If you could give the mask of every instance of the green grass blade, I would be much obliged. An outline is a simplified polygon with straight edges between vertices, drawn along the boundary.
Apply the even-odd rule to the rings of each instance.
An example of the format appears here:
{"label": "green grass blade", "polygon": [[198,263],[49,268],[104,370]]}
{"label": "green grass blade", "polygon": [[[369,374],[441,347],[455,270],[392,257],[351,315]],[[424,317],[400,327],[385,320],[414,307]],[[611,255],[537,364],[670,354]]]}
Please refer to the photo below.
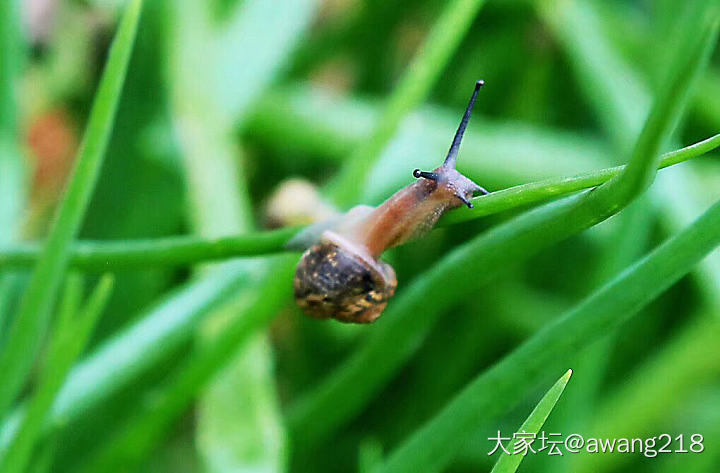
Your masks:
{"label": "green grass blade", "polygon": [[0,386],[0,413],[5,413],[24,384],[44,333],[49,321],[49,312],[69,257],[68,247],[78,230],[93,191],[113,122],[131,52],[140,13],[141,0],[134,0],[128,7],[117,33],[89,120],[85,136],[68,189],[60,206],[41,257],[20,303],[20,307],[8,334],[7,342],[0,356],[0,368],[4,381]]}
{"label": "green grass blade", "polygon": [[505,413],[542,379],[547,371],[571,362],[579,349],[586,347],[606,333],[621,324],[688,272],[705,256],[720,244],[720,201],[689,227],[662,245],[565,314],[542,329],[501,361],[475,379],[433,419],[415,433],[391,455],[381,472],[405,472],[442,467],[452,456],[462,436]]}
{"label": "green grass blade", "polygon": [[[196,233],[213,238],[252,231],[253,215],[246,169],[239,155],[234,131],[243,125],[247,112],[289,58],[296,45],[304,36],[314,18],[317,2],[313,0],[301,0],[287,4],[281,0],[252,0],[234,4],[221,21],[212,21],[214,5],[204,1],[174,8],[178,24],[169,41],[176,68],[171,84],[177,128],[181,143],[192,221]],[[275,385],[269,370],[271,353],[264,333],[258,333],[234,353],[228,365],[210,380],[204,378],[202,384],[192,387],[200,396],[197,403],[195,442],[197,453],[206,469],[218,473],[263,467],[273,471],[282,470],[285,459],[285,437],[276,398]],[[241,315],[243,308],[231,303],[212,314],[199,331],[196,343],[200,346],[212,346],[225,325]],[[162,439],[163,429],[149,426],[152,421],[161,426],[171,422],[164,415],[178,415],[180,409],[155,412],[143,421],[142,430],[159,432],[156,438],[147,437],[148,446],[134,445],[135,450],[148,450]],[[251,270],[259,265],[258,261],[229,263]],[[196,53],[203,49],[216,60],[207,68],[207,56]],[[226,265],[208,269],[222,273],[230,267]],[[247,299],[241,289],[235,298]],[[205,20],[198,29],[198,16]],[[215,83],[218,87],[207,87],[207,83]]]}
{"label": "green grass blade", "polygon": [[15,94],[17,85],[22,54],[20,3],[9,1],[3,3],[0,7],[0,136],[14,138],[17,130],[17,98]]}
{"label": "green grass blade", "polygon": [[[300,228],[284,228],[277,230],[258,232],[208,240],[192,237],[172,237],[147,240],[129,240],[117,243],[109,242],[78,241],[71,248],[70,265],[84,270],[121,269],[179,265],[249,256],[268,255],[286,251],[286,245]],[[616,166],[569,177],[553,178],[507,188],[473,200],[474,208],[466,211],[449,213],[439,222],[440,226],[465,222],[504,211],[539,203],[603,184],[623,171],[626,166]],[[662,155],[659,168],[663,169],[700,156],[720,147],[720,133],[700,142]],[[0,250],[0,268],[20,268],[32,265],[39,257],[40,249],[37,245],[23,244]]]}
{"label": "green grass blade", "polygon": [[[592,421],[584,431],[589,435],[600,437],[609,437],[631,431],[635,435],[651,434],[656,427],[664,422],[697,392],[698,388],[703,389],[720,374],[720,346],[717,342],[720,332],[720,320],[715,313],[708,313],[690,321],[668,342],[656,353],[634,370],[618,389],[606,394],[597,407]],[[614,471],[630,459],[610,455],[597,458],[590,455],[579,455],[574,458],[573,471],[597,472]],[[653,397],[647,396],[652,391]]]}
{"label": "green grass blade", "polygon": [[[208,239],[197,237],[173,237],[144,240],[127,240],[119,242],[81,241],[74,243],[71,248],[70,265],[74,267],[89,270],[141,268],[190,264],[198,262],[223,260],[234,257],[268,255],[285,251],[285,245],[297,232],[299,228],[284,228],[277,230],[245,233],[238,235]],[[0,268],[28,267],[38,260],[40,252],[39,245],[28,244],[15,247],[6,251],[0,250]]]}
{"label": "green grass blade", "polygon": [[55,397],[75,360],[83,350],[110,295],[114,279],[107,274],[99,282],[81,311],[77,311],[81,287],[81,279],[70,276],[64,300],[49,347],[44,368],[40,375],[40,381],[31,399],[18,433],[6,454],[0,462],[0,468],[7,473],[23,473],[31,459],[34,447],[41,435],[43,425]]}
{"label": "green grass blade", "polygon": [[279,257],[267,270],[272,277],[259,279],[251,292],[255,301],[263,301],[260,305],[256,303],[251,306],[262,307],[262,310],[249,311],[227,326],[212,344],[202,345],[157,391],[153,403],[140,410],[123,424],[119,431],[109,438],[102,448],[93,455],[82,469],[83,472],[127,471],[148,455],[154,445],[156,439],[163,435],[177,416],[184,411],[197,394],[199,387],[203,386],[222,368],[243,343],[265,326],[290,297],[291,287],[287,284],[294,270],[295,258]]}
{"label": "green grass blade", "polygon": [[[622,149],[628,146],[627,139],[641,127],[643,118],[647,113],[651,88],[650,83],[659,83],[665,70],[667,51],[659,51],[656,71],[650,79],[643,79],[643,71],[628,58],[624,58],[620,46],[608,31],[607,10],[601,10],[597,2],[562,2],[548,1],[549,8],[542,9],[543,15],[565,50],[585,96],[591,104],[595,115],[599,117],[608,136]],[[707,201],[687,191],[695,186],[700,176],[693,168],[664,177],[661,186],[654,198],[662,204],[664,208],[660,215],[666,226],[674,230],[680,229],[698,216],[706,205]],[[657,35],[671,42],[681,43],[694,36],[694,30],[703,24],[694,19],[699,9],[705,10],[704,21],[712,21],[720,16],[720,6],[715,2],[696,2],[689,2],[681,8],[674,6],[670,10],[670,16],[675,20],[672,28],[663,28]],[[698,267],[692,276],[701,283],[704,299],[720,308],[720,258],[711,256]],[[629,113],[619,114],[616,121],[604,119],[609,110],[626,109]],[[707,89],[703,87],[695,97],[701,100],[707,97]],[[701,77],[701,86],[712,73],[712,69],[705,77]],[[601,49],[603,54],[594,56],[591,51]],[[617,77],[622,78],[622,87],[615,82]],[[718,129],[720,122],[715,122],[711,126]]]}
{"label": "green grass blade", "polygon": [[371,473],[373,469],[382,464],[383,451],[382,446],[375,438],[366,438],[358,445],[358,473]]}
{"label": "green grass blade", "polygon": [[[521,432],[537,434],[549,416],[563,392],[569,381],[572,374],[572,370],[568,370],[548,391],[539,402],[525,421],[516,432]],[[512,473],[516,472],[524,457],[523,455],[504,455],[501,450],[500,456],[490,473]]]}
{"label": "green grass blade", "polygon": [[[94,408],[155,366],[191,339],[201,318],[227,300],[254,275],[242,270],[228,270],[223,273],[206,276],[179,289],[164,298],[140,316],[138,321],[103,342],[71,371],[65,384],[55,400],[46,429],[55,424],[57,420],[72,422],[88,410]],[[24,410],[16,409],[0,428],[0,450],[4,449],[17,432],[19,422]]]}
{"label": "green grass blade", "polygon": [[[630,160],[623,174],[625,183],[634,182],[634,185],[645,187],[654,179],[656,165],[652,162],[647,163],[646,156],[650,155],[657,156],[657,163],[659,163],[661,149],[669,138],[680,117],[690,92],[708,61],[717,40],[718,28],[720,17],[711,15],[718,8],[710,2],[706,2],[707,6],[699,11],[695,17],[697,21],[691,22],[692,31],[687,31],[682,40],[684,44],[680,45],[659,93],[665,100],[656,101],[646,121]],[[623,185],[610,185],[609,191],[620,191]],[[653,139],[657,135],[664,136],[662,140]],[[672,119],[668,120],[669,115]]]}
{"label": "green grass blade", "polygon": [[[17,146],[19,141],[17,117],[19,116],[16,97],[22,68],[23,54],[21,27],[20,3],[15,1],[5,1],[0,6],[0,230],[0,244],[11,242],[15,234],[19,216],[25,200],[25,171],[24,160]],[[0,286],[5,278],[4,274],[0,276]]]}
{"label": "green grass blade", "polygon": [[[649,123],[645,128],[631,159],[631,173],[624,172],[591,192],[537,209],[496,227],[453,251],[400,294],[388,309],[365,345],[356,350],[352,356],[305,397],[296,402],[289,411],[289,425],[298,442],[312,446],[358,412],[390,377],[415,351],[448,301],[465,297],[504,268],[552,244],[608,218],[630,202],[650,181],[643,177],[657,168],[658,149],[676,119],[676,115],[659,113],[668,110],[677,114],[681,108],[684,92],[665,88],[664,93],[657,98]],[[708,52],[707,42],[717,31],[707,28],[695,41],[677,49],[675,62],[668,67],[672,78],[668,83],[686,88],[698,73]],[[474,286],[454,283],[458,278],[474,282]],[[686,69],[688,62],[694,65],[694,69]],[[686,77],[688,81],[680,81],[677,77]],[[374,369],[368,373],[367,366]]]}
{"label": "green grass blade", "polygon": [[[574,192],[600,185],[621,174],[627,166],[623,165],[590,172],[575,176],[549,179],[516,186],[473,199],[474,208],[469,211],[448,213],[441,221],[440,225],[459,223],[499,212],[537,203]],[[659,168],[662,169],[699,156],[715,149],[720,145],[720,135],[715,135],[710,138],[678,150],[661,155]]]}
{"label": "green grass blade", "polygon": [[[644,115],[650,106],[650,99],[638,81],[628,80],[634,76],[627,64],[617,57],[609,42],[599,41],[586,31],[596,32],[601,30],[601,26],[592,11],[592,3],[585,1],[566,2],[557,0],[545,0],[537,3],[541,16],[560,40],[569,53],[578,78],[578,82],[597,114],[603,127],[613,131],[612,136],[616,149],[625,150],[632,144],[644,120]],[[626,94],[634,101],[616,101],[617,94]],[[601,81],[596,81],[601,76]]]}
{"label": "green grass blade", "polygon": [[[396,132],[400,124],[407,114],[425,99],[436,82],[484,3],[484,0],[452,0],[444,9],[389,99],[370,137],[359,146],[348,159],[348,162],[332,185],[331,190],[341,205],[352,205],[362,191],[375,161]],[[474,84],[467,84],[469,94]]]}

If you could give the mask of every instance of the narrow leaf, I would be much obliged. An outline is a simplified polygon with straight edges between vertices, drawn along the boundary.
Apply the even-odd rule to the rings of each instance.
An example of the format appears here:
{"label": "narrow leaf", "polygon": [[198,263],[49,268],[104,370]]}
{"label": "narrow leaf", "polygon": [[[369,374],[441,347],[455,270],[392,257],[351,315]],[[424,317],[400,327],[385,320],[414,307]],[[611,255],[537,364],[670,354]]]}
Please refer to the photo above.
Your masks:
{"label": "narrow leaf", "polygon": [[107,302],[113,285],[113,278],[107,274],[100,281],[79,314],[77,308],[81,286],[80,279],[73,276],[69,277],[63,302],[48,350],[44,368],[40,375],[40,379],[18,432],[5,456],[0,461],[0,468],[7,473],[23,473],[31,460],[34,447],[41,435],[43,425],[55,397],[75,360],[83,350],[95,325]]}
{"label": "narrow leaf", "polygon": [[118,29],[90,116],[84,140],[80,150],[69,186],[61,203],[42,254],[20,303],[19,309],[8,334],[7,343],[0,354],[0,370],[3,374],[3,382],[0,386],[0,414],[5,413],[26,381],[32,364],[49,321],[50,309],[69,258],[68,250],[73,239],[78,231],[95,185],[111,130],[133,44],[141,8],[141,0],[134,0],[129,4]]}
{"label": "narrow leaf", "polygon": [[[517,431],[518,432],[537,434],[552,411],[563,392],[572,374],[572,370],[568,370],[550,389],[543,397]],[[525,456],[516,454],[505,455],[501,450],[500,457],[493,467],[491,473],[514,473],[518,468]]]}

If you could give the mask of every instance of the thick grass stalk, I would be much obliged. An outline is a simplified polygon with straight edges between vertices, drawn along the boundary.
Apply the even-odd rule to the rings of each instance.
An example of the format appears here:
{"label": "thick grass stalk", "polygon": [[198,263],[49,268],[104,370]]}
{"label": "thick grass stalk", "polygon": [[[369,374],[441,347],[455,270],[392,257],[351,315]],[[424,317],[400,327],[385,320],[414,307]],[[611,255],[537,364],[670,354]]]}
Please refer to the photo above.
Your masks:
{"label": "thick grass stalk", "polygon": [[77,310],[81,288],[79,279],[69,276],[66,294],[52,337],[39,383],[29,403],[28,409],[18,433],[6,454],[0,461],[0,469],[5,473],[22,473],[31,461],[33,449],[40,437],[45,420],[55,397],[75,360],[83,350],[109,298],[113,284],[113,276],[105,275],[98,283],[81,311]]}
{"label": "thick grass stalk", "polygon": [[370,171],[381,152],[395,134],[403,119],[418,105],[424,101],[468,30],[485,0],[452,0],[443,10],[441,15],[433,26],[419,51],[411,62],[387,103],[382,114],[369,138],[358,147],[348,159],[347,164],[331,186],[331,190],[337,202],[342,205],[352,205],[364,188]]}
{"label": "thick grass stalk", "polygon": [[[70,265],[84,270],[120,269],[180,265],[239,257],[269,255],[286,251],[286,245],[300,228],[285,228],[277,230],[258,232],[208,240],[194,237],[175,237],[118,242],[82,241],[74,243],[71,249]],[[448,213],[439,223],[439,227],[469,221],[504,211],[520,208],[600,185],[621,173],[626,166],[617,166],[568,177],[554,178],[515,186],[473,199],[474,209]],[[660,162],[661,169],[698,157],[720,147],[720,134],[686,147],[664,154]],[[38,245],[26,244],[11,247],[0,251],[0,268],[20,268],[32,265],[41,253]]]}
{"label": "thick grass stalk", "polygon": [[[536,209],[498,226],[454,250],[401,293],[390,306],[365,344],[357,349],[350,358],[325,380],[289,409],[289,424],[297,442],[305,446],[312,446],[359,412],[372,397],[417,349],[448,301],[467,297],[503,269],[535,253],[541,249],[583,230],[615,214],[646,188],[657,167],[660,145],[670,132],[685,97],[685,88],[700,71],[708,55],[715,28],[708,25],[705,30],[693,36],[691,41],[678,48],[674,62],[670,66],[671,78],[656,103],[625,171],[591,192]],[[458,280],[473,281],[474,285],[456,284]]]}
{"label": "thick grass stalk", "polygon": [[0,413],[5,413],[26,381],[32,364],[49,321],[50,309],[68,261],[70,244],[78,231],[95,185],[112,127],[134,41],[141,8],[141,0],[133,0],[128,6],[117,32],[89,119],[85,135],[68,188],[64,195],[41,256],[20,303],[20,307],[8,334],[7,342],[0,356],[0,370],[3,374],[3,382],[0,386]]}
{"label": "thick grass stalk", "polygon": [[[569,381],[573,372],[571,368],[553,385],[538,403],[528,417],[516,431],[519,432],[537,434],[549,416],[558,401]],[[523,454],[516,454],[510,449],[511,455],[504,454],[501,449],[499,458],[492,469],[491,473],[514,473],[517,469],[524,458]],[[537,449],[537,443],[533,446]]]}
{"label": "thick grass stalk", "polygon": [[436,416],[416,432],[390,456],[386,464],[378,472],[408,472],[441,467],[447,463],[458,447],[458,440],[480,426],[491,427],[490,423],[509,410],[543,379],[547,373],[571,362],[577,352],[624,322],[692,269],[699,261],[720,244],[720,201],[689,227],[668,241],[568,312],[542,329],[501,361],[475,379]]}

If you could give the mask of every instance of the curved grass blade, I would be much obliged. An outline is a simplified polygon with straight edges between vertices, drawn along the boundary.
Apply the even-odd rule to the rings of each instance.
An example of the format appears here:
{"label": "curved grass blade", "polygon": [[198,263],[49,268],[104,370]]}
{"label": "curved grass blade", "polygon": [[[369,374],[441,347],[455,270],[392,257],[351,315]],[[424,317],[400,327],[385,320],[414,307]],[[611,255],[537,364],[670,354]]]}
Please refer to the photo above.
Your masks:
{"label": "curved grass blade", "polygon": [[[536,434],[544,424],[563,392],[569,381],[572,374],[572,369],[570,369],[552,386],[539,402],[525,421],[516,432],[522,432]],[[525,456],[517,454],[509,455],[505,454],[501,451],[500,456],[490,473],[514,473],[518,468],[524,457]]]}
{"label": "curved grass blade", "polygon": [[[498,226],[456,249],[398,295],[364,345],[323,382],[290,407],[288,422],[296,440],[304,447],[312,446],[357,413],[415,351],[449,301],[468,296],[502,269],[548,246],[597,223],[616,213],[649,185],[660,158],[659,149],[668,135],[681,108],[689,85],[705,64],[716,30],[714,25],[706,23],[705,30],[691,36],[691,40],[679,47],[674,61],[669,68],[671,75],[655,104],[625,171],[591,192],[536,209]],[[458,284],[457,280],[472,281],[474,285]]]}
{"label": "curved grass blade", "polygon": [[468,432],[496,419],[506,412],[542,379],[545,373],[571,361],[577,352],[624,322],[687,273],[704,257],[720,244],[720,201],[689,227],[662,245],[565,314],[549,324],[498,363],[475,379],[435,417],[417,431],[393,453],[379,472],[408,472],[431,468],[441,468],[453,456],[460,438]]}
{"label": "curved grass blade", "polygon": [[[18,148],[18,126],[17,122],[18,112],[16,93],[22,70],[22,63],[24,59],[24,46],[22,40],[20,2],[7,1],[0,4],[0,244],[6,244],[13,241],[16,236],[19,218],[25,199],[25,161]],[[2,341],[10,308],[15,296],[16,288],[16,275],[0,272],[0,344]]]}
{"label": "curved grass blade", "polygon": [[[147,240],[132,240],[115,243],[109,242],[80,241],[72,244],[70,260],[71,266],[88,270],[138,268],[190,264],[239,257],[270,255],[286,250],[286,245],[302,228],[290,228],[258,232],[208,240],[192,237],[172,237]],[[437,225],[442,226],[465,222],[504,211],[531,205],[603,184],[623,171],[624,166],[617,166],[569,177],[555,178],[519,185],[473,199],[474,209],[465,211],[448,213]],[[698,157],[720,147],[720,134],[686,147],[664,154],[658,167],[662,169]],[[36,261],[41,249],[35,244],[23,244],[0,250],[0,268],[18,268],[30,266]]]}
{"label": "curved grass blade", "polygon": [[113,277],[106,274],[98,283],[81,311],[77,311],[81,289],[81,279],[71,275],[66,286],[66,293],[50,343],[44,366],[37,388],[32,396],[18,433],[7,452],[0,461],[0,469],[7,473],[23,473],[31,459],[34,446],[40,437],[45,420],[55,397],[75,360],[83,350],[112,291]]}
{"label": "curved grass blade", "polygon": [[[658,82],[662,77],[643,78],[641,71],[625,58],[617,44],[607,31],[607,10],[600,9],[594,2],[558,2],[554,0],[548,0],[542,3],[541,16],[548,24],[568,56],[579,84],[610,139],[621,149],[627,146],[628,138],[640,128],[650,101],[650,82]],[[661,182],[661,186],[654,197],[663,205],[662,219],[672,232],[690,223],[701,213],[707,202],[687,190],[695,186],[698,175],[692,168],[668,175]],[[703,24],[695,19],[701,10],[704,17],[702,21],[711,21],[720,17],[720,5],[716,2],[693,1],[684,3],[682,8],[672,7],[675,26],[662,33],[669,41],[679,41],[692,33],[695,26]],[[720,257],[710,256],[694,272],[695,279],[699,280],[706,302],[720,308]],[[623,109],[627,112],[613,117],[608,117],[608,111]],[[661,50],[658,53],[664,65],[667,52]],[[696,98],[706,99],[705,90],[699,90]],[[617,78],[622,78],[622,87],[616,84]],[[603,54],[592,54],[599,49]],[[720,122],[711,125],[718,128]]]}
{"label": "curved grass blade", "polygon": [[9,330],[7,343],[0,354],[0,370],[3,374],[3,382],[0,386],[0,414],[5,413],[26,381],[32,364],[49,321],[50,309],[69,258],[69,246],[78,230],[92,193],[102,163],[131,53],[140,13],[141,0],[134,0],[129,4],[118,29],[90,116],[87,129],[69,186],[61,203],[44,249],[21,301],[17,314]]}

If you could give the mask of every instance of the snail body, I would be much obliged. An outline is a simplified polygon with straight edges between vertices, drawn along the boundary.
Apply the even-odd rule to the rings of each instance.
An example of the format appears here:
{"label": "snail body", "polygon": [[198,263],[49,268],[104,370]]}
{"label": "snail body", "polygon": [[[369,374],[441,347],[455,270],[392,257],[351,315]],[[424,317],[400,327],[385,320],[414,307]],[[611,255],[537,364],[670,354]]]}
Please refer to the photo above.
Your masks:
{"label": "snail body", "polygon": [[293,283],[296,302],[305,313],[315,318],[333,318],[342,322],[359,323],[371,323],[380,316],[397,287],[396,275],[392,267],[379,259],[385,250],[421,236],[428,232],[446,211],[465,205],[472,208],[470,200],[475,192],[487,195],[487,191],[456,170],[457,153],[479,89],[484,82],[478,81],[446,159],[443,164],[431,172],[416,170],[412,173],[418,180],[397,192],[377,208],[359,207],[350,211],[347,218],[338,224],[336,228],[323,231],[318,242],[304,252],[298,265]]}

